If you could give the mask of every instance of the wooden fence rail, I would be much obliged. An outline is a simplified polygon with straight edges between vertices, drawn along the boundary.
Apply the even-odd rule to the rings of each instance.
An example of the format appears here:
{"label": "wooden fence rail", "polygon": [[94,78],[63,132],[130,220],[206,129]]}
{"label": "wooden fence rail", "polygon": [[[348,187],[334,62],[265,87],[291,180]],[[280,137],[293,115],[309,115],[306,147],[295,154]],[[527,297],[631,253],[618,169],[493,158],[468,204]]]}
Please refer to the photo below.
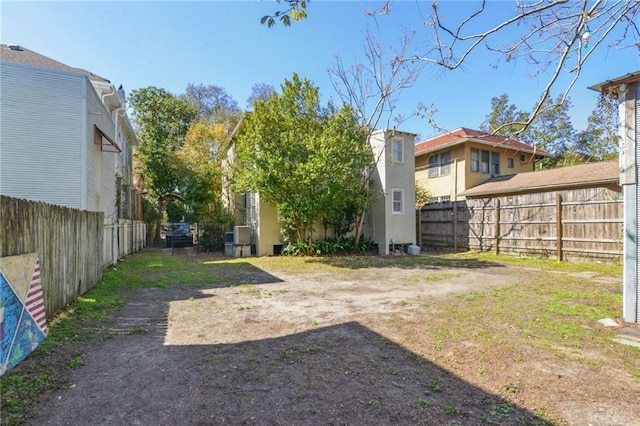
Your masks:
{"label": "wooden fence rail", "polygon": [[49,317],[97,284],[102,277],[103,263],[103,230],[104,214],[100,212],[89,212],[3,196],[0,196],[0,257],[34,253],[38,254],[41,264],[41,282],[43,287],[46,309]]}
{"label": "wooden fence rail", "polygon": [[497,253],[545,257],[554,257],[560,260],[580,260],[614,262],[622,262],[623,222],[623,205],[620,192],[606,188],[589,188],[564,191],[538,193],[430,204],[424,206],[420,212],[422,247],[428,250],[466,250],[493,251]]}

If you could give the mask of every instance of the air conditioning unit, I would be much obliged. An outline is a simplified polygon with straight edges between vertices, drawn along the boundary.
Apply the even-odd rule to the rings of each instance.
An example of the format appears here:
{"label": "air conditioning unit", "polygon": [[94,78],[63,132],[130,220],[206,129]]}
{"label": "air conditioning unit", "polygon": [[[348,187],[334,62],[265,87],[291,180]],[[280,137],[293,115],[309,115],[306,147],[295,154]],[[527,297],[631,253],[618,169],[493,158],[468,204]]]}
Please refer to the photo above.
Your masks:
{"label": "air conditioning unit", "polygon": [[234,244],[239,245],[249,245],[251,244],[250,226],[234,226]]}

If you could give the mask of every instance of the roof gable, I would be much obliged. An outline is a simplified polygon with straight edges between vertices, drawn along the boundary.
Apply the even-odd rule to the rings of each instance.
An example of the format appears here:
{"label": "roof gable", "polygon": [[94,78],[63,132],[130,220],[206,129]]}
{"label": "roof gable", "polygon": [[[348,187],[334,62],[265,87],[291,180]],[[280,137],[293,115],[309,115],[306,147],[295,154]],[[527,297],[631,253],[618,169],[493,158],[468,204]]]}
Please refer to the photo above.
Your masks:
{"label": "roof gable", "polygon": [[53,69],[70,72],[85,74],[90,80],[95,81],[110,83],[110,81],[100,76],[83,69],[70,66],[28,49],[21,46],[15,45],[0,44],[0,60],[2,61]]}
{"label": "roof gable", "polygon": [[517,140],[501,136],[475,130],[464,128],[460,128],[440,135],[420,142],[416,144],[414,149],[415,155],[427,154],[441,149],[468,142],[474,142],[494,147],[513,149],[513,150],[536,154],[538,156],[549,156],[548,152]]}

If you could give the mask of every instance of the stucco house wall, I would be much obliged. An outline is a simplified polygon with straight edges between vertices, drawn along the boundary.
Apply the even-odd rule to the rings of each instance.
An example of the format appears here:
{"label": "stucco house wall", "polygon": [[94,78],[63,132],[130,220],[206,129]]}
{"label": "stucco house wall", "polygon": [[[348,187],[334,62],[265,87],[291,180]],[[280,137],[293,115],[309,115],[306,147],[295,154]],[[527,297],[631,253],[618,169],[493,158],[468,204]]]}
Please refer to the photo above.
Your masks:
{"label": "stucco house wall", "polygon": [[[370,220],[368,230],[374,242],[378,244],[379,254],[385,255],[390,253],[390,244],[400,244],[404,245],[415,244],[416,233],[415,212],[415,157],[413,153],[415,134],[386,129],[373,132],[370,141],[374,155],[377,160],[376,171],[373,176],[374,187],[378,190],[381,195],[375,202],[369,214]],[[393,156],[393,139],[402,140],[403,152],[402,161],[394,161]],[[394,211],[394,192],[402,192],[402,212]]]}
{"label": "stucco house wall", "polygon": [[[463,200],[461,193],[495,176],[510,175],[534,170],[536,159],[547,156],[546,152],[512,139],[464,128],[455,130],[421,142],[415,145],[415,173],[416,181],[431,193],[435,201]],[[498,174],[491,170],[472,171],[472,150],[498,155]],[[430,178],[430,161],[439,161],[445,154],[449,161],[436,166]]]}

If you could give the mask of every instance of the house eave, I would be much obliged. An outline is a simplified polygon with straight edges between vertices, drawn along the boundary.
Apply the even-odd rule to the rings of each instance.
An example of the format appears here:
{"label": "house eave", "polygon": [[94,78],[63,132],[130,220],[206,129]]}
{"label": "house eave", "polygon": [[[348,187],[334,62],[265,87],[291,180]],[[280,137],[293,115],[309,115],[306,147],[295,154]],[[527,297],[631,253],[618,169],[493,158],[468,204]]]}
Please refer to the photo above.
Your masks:
{"label": "house eave", "polygon": [[483,198],[487,196],[499,196],[518,195],[523,193],[557,191],[557,190],[581,188],[598,187],[615,185],[619,185],[619,181],[616,177],[615,179],[604,179],[585,182],[564,183],[553,185],[540,185],[506,189],[500,189],[481,191],[473,191],[473,188],[462,192],[458,195],[470,198]]}
{"label": "house eave", "polygon": [[493,142],[489,142],[478,138],[463,138],[444,144],[440,145],[434,148],[421,151],[415,153],[415,157],[443,150],[461,144],[469,142],[477,143],[495,148],[512,150],[514,151],[532,154],[539,158],[547,157],[551,155],[544,151],[539,150],[534,147],[528,148],[521,148]]}
{"label": "house eave", "polygon": [[618,85],[632,83],[640,81],[640,71],[635,71],[613,79],[598,83],[587,88],[602,93],[608,88]]}

